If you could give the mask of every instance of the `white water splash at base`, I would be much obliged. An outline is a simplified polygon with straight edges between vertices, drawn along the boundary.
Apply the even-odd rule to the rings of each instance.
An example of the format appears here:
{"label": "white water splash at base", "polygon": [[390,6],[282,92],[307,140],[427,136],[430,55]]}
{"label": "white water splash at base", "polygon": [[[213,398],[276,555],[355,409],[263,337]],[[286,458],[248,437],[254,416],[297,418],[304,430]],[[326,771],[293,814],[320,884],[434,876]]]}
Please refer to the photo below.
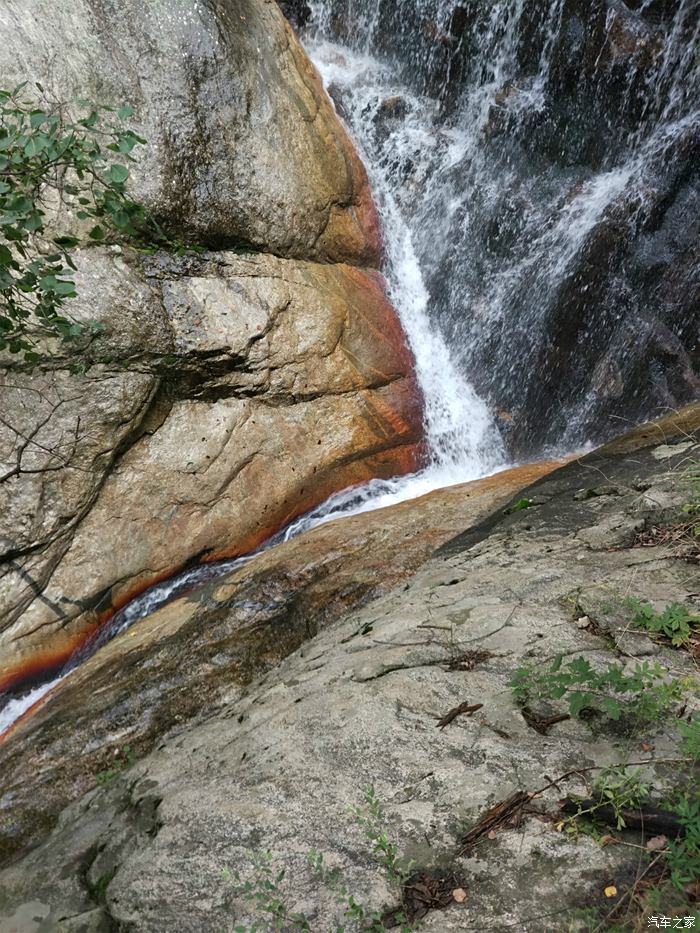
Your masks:
{"label": "white water splash at base", "polygon": [[66,675],[62,674],[48,682],[40,685],[18,698],[10,699],[0,711],[0,738],[7,729],[11,726],[29,709],[51,690],[55,686],[63,680]]}

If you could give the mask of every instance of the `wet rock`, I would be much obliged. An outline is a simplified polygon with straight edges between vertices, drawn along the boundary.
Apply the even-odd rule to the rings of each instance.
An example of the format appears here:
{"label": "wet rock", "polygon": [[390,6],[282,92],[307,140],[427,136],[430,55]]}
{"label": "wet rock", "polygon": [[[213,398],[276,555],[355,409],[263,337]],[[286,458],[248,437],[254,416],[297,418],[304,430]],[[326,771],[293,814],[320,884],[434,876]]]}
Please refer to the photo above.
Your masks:
{"label": "wet rock", "polygon": [[[321,851],[358,896],[378,909],[391,906],[396,894],[389,889],[348,809],[371,783],[386,807],[391,834],[424,871],[448,866],[466,880],[467,900],[425,919],[426,930],[455,933],[487,916],[495,923],[532,927],[530,917],[556,911],[557,922],[624,873],[627,854],[621,846],[600,847],[585,837],[573,838],[527,813],[516,827],[504,827],[468,860],[458,853],[460,837],[486,809],[518,789],[535,791],[571,768],[639,758],[639,736],[590,729],[577,719],[556,723],[547,739],[528,726],[506,685],[519,663],[548,664],[555,655],[584,653],[595,666],[611,660],[610,646],[600,636],[578,628],[571,614],[571,587],[594,622],[600,613],[587,595],[608,589],[626,593],[632,568],[643,566],[644,596],[656,601],[688,591],[687,566],[637,551],[592,552],[581,548],[576,531],[607,510],[655,515],[655,505],[640,501],[632,482],[672,495],[675,512],[682,515],[683,491],[653,450],[659,438],[697,437],[700,413],[697,406],[674,420],[641,428],[617,443],[541,476],[526,494],[544,501],[533,514],[506,515],[497,477],[323,528],[287,545],[283,561],[271,551],[226,582],[162,611],[108,646],[9,739],[0,752],[5,840],[42,836],[27,820],[32,806],[37,819],[74,799],[43,843],[0,873],[0,916],[15,916],[31,902],[60,917],[97,910],[97,891],[112,922],[148,933],[177,929],[201,933],[252,921],[251,908],[222,877],[222,867],[252,879],[250,850],[269,849],[286,874],[282,884],[285,903],[323,921],[337,917],[334,897],[308,867],[307,850]],[[432,546],[458,524],[461,510],[463,529],[411,577],[348,614],[347,583],[368,570],[401,574],[395,560],[429,533]],[[129,742],[134,730],[150,731],[134,765],[88,793],[98,761],[114,762],[113,749]],[[574,501],[575,490],[594,485],[602,470],[624,494]],[[659,758],[669,757],[677,737],[670,722],[648,736]],[[483,704],[476,713],[436,730],[436,720],[465,700]],[[180,695],[180,717],[174,720],[157,705],[171,691]],[[469,670],[453,662],[476,646],[484,654]],[[512,497],[522,498],[516,471],[502,475]],[[537,802],[555,813],[559,787],[548,790]],[[478,503],[484,482],[492,484],[491,513]],[[692,677],[691,663],[676,653],[668,663]],[[255,646],[247,671],[236,638]],[[327,568],[314,579],[315,540]],[[668,787],[663,772],[651,766],[655,787]],[[310,583],[320,601],[313,610],[303,586]],[[328,560],[346,574],[336,582]]]}
{"label": "wet rock", "polygon": [[539,320],[546,338],[533,354],[539,379],[530,381],[524,397],[519,391],[517,378],[498,388],[497,402],[515,413],[511,442],[522,456],[535,436],[543,437],[542,418],[545,422],[544,438],[566,437],[566,420],[584,384],[590,391],[585,420],[576,426],[587,437],[593,432],[613,431],[623,409],[632,420],[641,418],[653,399],[659,408],[677,408],[696,398],[700,389],[698,347],[700,343],[700,279],[696,273],[700,260],[697,179],[698,141],[688,133],[679,135],[648,167],[649,182],[643,203],[625,190],[612,202],[586,238],[566,277],[548,297],[549,306]]}
{"label": "wet rock", "polygon": [[[124,373],[101,361],[82,378],[63,372],[15,380],[6,397],[9,405],[4,431],[3,544],[0,684],[8,685],[38,666],[61,663],[107,614],[145,587],[191,561],[245,553],[337,489],[414,469],[420,458],[421,406],[409,352],[379,274],[344,265],[320,265],[262,255],[212,254],[200,259],[171,260],[160,256],[142,270],[136,257],[114,277],[110,265],[123,262],[93,251],[81,268],[79,308],[106,323],[105,333],[88,348],[96,362],[119,352],[131,367]],[[124,297],[117,302],[111,285],[101,291],[105,279]]]}
{"label": "wet rock", "polygon": [[312,10],[306,0],[280,0],[279,4],[284,14],[291,24],[297,29],[301,29],[305,27],[309,21],[312,15]]}
{"label": "wet rock", "polygon": [[476,9],[478,4],[472,0],[472,2],[466,3],[458,3],[453,6],[450,16],[448,31],[454,41],[464,41],[469,31],[473,28],[476,15]]}
{"label": "wet rock", "polygon": [[395,95],[384,100],[379,106],[376,118],[388,120],[396,119],[400,119],[406,116],[409,110],[406,100],[399,95]]}
{"label": "wet rock", "polygon": [[[566,164],[582,160],[598,165],[610,154],[610,149],[645,117],[649,104],[649,87],[661,78],[665,40],[657,24],[653,25],[619,0],[596,0],[592,3],[567,0],[562,13],[561,25],[553,47],[547,76],[548,117],[537,132],[539,146],[544,144],[557,160]],[[604,126],[608,128],[605,141],[598,137]]]}
{"label": "wet rock", "polygon": [[378,142],[384,144],[391,133],[409,113],[409,106],[406,100],[399,95],[396,95],[385,99],[381,102],[372,118],[375,129]]}
{"label": "wet rock", "polygon": [[327,91],[336,108],[336,111],[341,118],[347,121],[349,117],[350,113],[345,95],[343,94],[343,90],[335,83],[331,82],[327,87]]}

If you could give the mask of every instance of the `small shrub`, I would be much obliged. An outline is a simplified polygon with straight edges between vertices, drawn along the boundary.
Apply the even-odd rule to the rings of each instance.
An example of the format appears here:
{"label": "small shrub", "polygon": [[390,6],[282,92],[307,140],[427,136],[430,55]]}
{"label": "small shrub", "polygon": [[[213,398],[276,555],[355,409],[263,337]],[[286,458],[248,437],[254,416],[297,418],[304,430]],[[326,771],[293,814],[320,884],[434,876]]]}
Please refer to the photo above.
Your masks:
{"label": "small shrub", "polygon": [[509,507],[504,510],[504,514],[509,515],[529,508],[535,504],[529,498],[523,498],[519,500],[513,505]]}
{"label": "small shrub", "polygon": [[[238,883],[236,894],[253,903],[257,911],[267,918],[268,925],[264,927],[256,920],[249,928],[238,924],[234,929],[234,933],[261,933],[268,930],[281,931],[290,929],[297,931],[310,931],[309,922],[303,914],[290,911],[285,902],[280,886],[285,876],[285,870],[274,870],[272,852],[253,853],[254,878],[241,884],[238,874],[234,875]],[[224,871],[224,878],[228,879],[231,873]]]}
{"label": "small shrub", "polygon": [[665,636],[677,647],[685,645],[689,642],[693,634],[700,630],[700,617],[689,612],[687,608],[678,603],[671,603],[661,612],[657,612],[650,603],[631,598],[628,603],[634,611],[633,623],[648,632]]}
{"label": "small shrub", "polygon": [[390,881],[397,884],[403,884],[407,879],[413,866],[413,862],[408,862],[399,854],[397,845],[389,840],[386,830],[386,818],[382,804],[376,795],[373,787],[369,787],[365,790],[364,799],[364,806],[360,807],[353,806],[349,808],[357,824],[362,830],[365,837],[371,845],[371,851],[377,862],[381,865]]}
{"label": "small shrub", "polygon": [[[36,341],[49,336],[71,340],[91,330],[65,316],[65,303],[76,295],[70,250],[81,243],[76,236],[56,235],[48,249],[40,243],[45,236],[46,194],[53,190],[63,208],[74,210],[78,218],[95,220],[88,238],[93,242],[103,242],[110,229],[126,235],[136,235],[146,219],[143,209],[125,194],[133,148],[147,142],[121,124],[134,113],[128,105],[116,111],[109,107],[83,106],[83,116],[76,120],[68,119],[60,106],[27,98],[25,83],[11,90],[0,89],[0,350],[23,354],[27,362],[37,361]],[[43,88],[37,84],[36,88],[43,96]]]}
{"label": "small shrub", "polygon": [[577,717],[585,710],[594,710],[618,721],[625,714],[641,722],[653,721],[663,716],[682,695],[682,686],[678,681],[664,682],[664,670],[658,663],[638,662],[631,674],[626,674],[623,664],[611,663],[602,671],[596,671],[585,657],[579,656],[563,664],[563,656],[557,656],[548,670],[542,671],[525,665],[516,670],[508,684],[517,702],[523,706],[536,699],[567,699],[570,716]]}
{"label": "small shrub", "polygon": [[595,821],[597,811],[602,807],[612,807],[615,816],[617,830],[625,829],[624,811],[637,808],[650,798],[651,785],[643,780],[639,771],[634,771],[622,766],[611,766],[601,771],[593,785],[593,795],[596,803],[584,809],[580,809],[571,819],[576,820],[582,818]]}
{"label": "small shrub", "polygon": [[201,251],[167,235],[152,216],[128,196],[129,163],[134,162],[133,150],[147,141],[124,125],[134,113],[130,105],[117,108],[80,103],[82,115],[75,119],[68,118],[65,106],[47,100],[43,87],[37,83],[30,97],[26,82],[11,90],[0,88],[0,350],[22,355],[29,364],[39,361],[39,342],[50,337],[69,342],[100,329],[96,323],[79,323],[68,315],[68,301],[76,296],[75,265],[70,251],[82,243],[75,235],[55,235],[50,241],[46,223],[49,201],[60,211],[72,211],[79,220],[94,221],[85,240],[96,245],[120,237],[149,253],[160,247],[182,254],[189,249]]}
{"label": "small shrub", "polygon": [[673,808],[679,817],[685,833],[681,838],[670,842],[667,859],[672,883],[679,890],[683,891],[686,886],[700,880],[700,789],[693,778],[692,769],[697,767],[700,762],[700,715],[695,714],[689,721],[678,723],[681,734],[681,751],[691,762],[691,782],[679,795]]}
{"label": "small shrub", "polygon": [[700,763],[700,715],[696,714],[688,721],[681,720],[679,723],[679,730],[681,734],[681,752],[694,764]]}
{"label": "small shrub", "polygon": [[684,510],[691,518],[691,532],[696,537],[700,536],[700,463],[694,462],[690,468],[685,473],[684,477],[688,487],[689,493],[688,500],[684,506]]}
{"label": "small shrub", "polygon": [[134,765],[136,761],[136,757],[129,745],[126,745],[116,753],[113,767],[98,773],[95,779],[99,785],[105,785]]}
{"label": "small shrub", "polygon": [[700,790],[695,786],[692,790],[682,795],[676,804],[674,809],[683,827],[684,833],[679,839],[669,841],[667,860],[672,884],[680,891],[684,891],[686,886],[700,879]]}

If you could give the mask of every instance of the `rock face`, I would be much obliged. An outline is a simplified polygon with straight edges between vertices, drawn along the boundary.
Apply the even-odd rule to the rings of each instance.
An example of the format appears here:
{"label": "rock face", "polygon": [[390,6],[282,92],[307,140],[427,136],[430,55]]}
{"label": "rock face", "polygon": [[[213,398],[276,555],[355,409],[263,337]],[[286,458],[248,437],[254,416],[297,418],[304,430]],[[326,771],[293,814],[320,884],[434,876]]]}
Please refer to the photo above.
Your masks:
{"label": "rock face", "polygon": [[[105,329],[81,351],[81,376],[61,349],[30,375],[10,360],[2,376],[3,412],[0,433],[0,690],[61,662],[99,623],[132,594],[192,561],[244,553],[301,513],[345,486],[416,469],[421,457],[421,398],[412,374],[413,362],[380,275],[372,268],[381,253],[376,217],[363,167],[293,32],[273,0],[180,0],[115,4],[107,0],[71,0],[56,10],[42,0],[4,4],[0,21],[6,39],[0,50],[1,86],[36,77],[58,101],[82,98],[135,106],[135,128],[149,140],[134,171],[133,195],[188,242],[225,248],[186,257],[144,256],[121,246],[87,248],[76,252],[78,293],[70,312],[80,319],[101,321]],[[59,55],[54,37],[64,36]]]}
{"label": "rock face", "polygon": [[[649,658],[690,676],[693,665],[682,655],[643,636],[630,642],[629,619],[619,624],[631,578],[637,581],[636,594],[659,605],[698,598],[688,562],[671,546],[633,547],[640,529],[684,520],[687,463],[699,453],[700,408],[648,427],[556,471],[544,465],[534,485],[516,492],[524,474],[445,491],[373,516],[363,515],[288,543],[281,574],[271,551],[229,581],[163,610],[98,654],[4,744],[0,757],[4,831],[36,839],[46,832],[58,795],[69,800],[90,785],[89,771],[100,757],[113,778],[67,808],[46,841],[0,873],[0,931],[124,929],[145,933],[176,929],[205,933],[252,920],[250,906],[221,874],[225,867],[252,878],[251,851],[272,850],[276,867],[287,868],[282,895],[289,909],[306,911],[315,930],[339,916],[334,897],[310,870],[305,853],[319,849],[361,899],[381,910],[396,900],[347,810],[371,783],[386,806],[392,836],[420,868],[448,874],[469,893],[465,904],[427,917],[424,929],[451,933],[477,924],[484,917],[535,932],[575,929],[574,910],[626,875],[627,850],[555,832],[551,822],[530,817],[484,841],[471,858],[458,854],[458,840],[487,808],[518,789],[534,791],[570,768],[638,759],[640,736],[569,720],[553,726],[549,738],[529,727],[505,685],[523,659],[543,664],[558,654],[584,654],[595,666],[618,658]],[[364,578],[369,567],[415,546],[415,529],[428,527],[432,546],[458,525],[469,526],[442,547],[412,578],[352,613],[342,614],[346,579]],[[205,682],[194,720],[183,689],[182,721],[147,755],[137,732],[152,713],[150,743],[174,721],[158,720],[157,697],[176,683],[178,646],[187,643],[187,668],[200,656],[197,678]],[[662,792],[675,777],[662,769],[676,735],[671,722],[644,732],[654,785]],[[333,578],[310,570],[318,537],[327,556],[334,538],[349,544],[350,572],[333,594]],[[483,708],[439,730],[435,720],[466,700]],[[318,611],[324,587],[332,621],[317,632]],[[537,803],[555,812],[563,788],[554,788]],[[121,750],[128,742],[141,759],[131,766]],[[530,501],[528,509],[505,508],[508,499]],[[584,612],[597,623],[592,629],[575,624]],[[86,707],[85,719],[76,719],[80,695]],[[82,756],[70,749],[79,731]],[[296,579],[285,596],[284,575]],[[64,746],[59,777],[56,751]],[[237,638],[250,652],[231,648]]]}
{"label": "rock face", "polygon": [[[437,491],[419,500],[323,526],[261,554],[238,570],[148,617],[101,649],[25,720],[17,724],[3,747],[2,784],[16,804],[10,833],[0,836],[0,848],[26,845],[69,800],[92,785],[96,773],[109,766],[116,734],[138,752],[150,750],[166,730],[226,701],[233,684],[242,686],[273,666],[352,607],[385,593],[410,575],[438,547],[463,528],[511,499],[516,491],[558,466],[556,461],[517,468],[464,486]],[[29,760],[34,761],[34,780],[27,780]],[[43,817],[37,820],[36,801],[41,796]],[[89,753],[84,747],[86,734],[91,736]]]}
{"label": "rock face", "polygon": [[0,22],[5,39],[0,50],[0,74],[5,86],[36,79],[65,103],[78,99],[135,107],[134,128],[150,142],[140,153],[131,193],[165,223],[195,241],[218,245],[244,241],[279,255],[376,264],[380,250],[377,220],[363,167],[324,92],[319,79],[274,0],[123,0],[71,0],[58,6],[47,0],[11,0],[3,6]]}
{"label": "rock face", "polygon": [[[89,352],[99,361],[116,352],[131,364],[127,373],[100,361],[82,379],[60,372],[14,378],[10,412],[21,412],[25,421],[4,425],[4,563],[0,680],[11,681],[35,665],[62,660],[112,607],[189,560],[232,556],[251,550],[276,530],[341,487],[415,468],[419,454],[420,407],[398,321],[384,294],[380,275],[345,265],[322,265],[259,255],[211,254],[204,259],[172,262],[163,256],[143,275],[136,258],[89,251],[78,280],[84,306],[105,319],[108,335],[97,339]],[[100,282],[113,283],[101,293]]]}
{"label": "rock face", "polygon": [[287,18],[297,29],[302,28],[307,24],[312,14],[311,6],[304,0],[279,0],[280,7]]}

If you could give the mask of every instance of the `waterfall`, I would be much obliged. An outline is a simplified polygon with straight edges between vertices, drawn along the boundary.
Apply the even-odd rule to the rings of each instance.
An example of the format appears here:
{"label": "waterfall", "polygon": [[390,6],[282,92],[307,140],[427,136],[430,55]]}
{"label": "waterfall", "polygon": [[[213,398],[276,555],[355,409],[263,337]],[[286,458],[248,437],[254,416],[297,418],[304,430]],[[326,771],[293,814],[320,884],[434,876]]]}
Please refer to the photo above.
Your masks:
{"label": "waterfall", "polygon": [[[266,549],[331,519],[406,499],[439,487],[493,473],[513,459],[571,451],[654,413],[654,406],[684,403],[698,387],[689,351],[696,342],[700,311],[697,253],[700,224],[700,0],[406,0],[315,0],[302,38],[367,165],[384,226],[387,286],[412,349],[423,394],[429,463],[419,474],[341,492],[264,544]],[[251,557],[193,568],[149,590],[115,615],[96,640],[72,659],[57,679],[6,705],[0,713],[0,732],[103,642],[181,594],[240,565]]]}
{"label": "waterfall", "polygon": [[[572,449],[599,440],[652,413],[655,405],[680,404],[692,397],[693,381],[687,350],[697,340],[698,302],[660,295],[659,280],[679,265],[698,228],[697,162],[700,121],[700,3],[696,0],[490,0],[322,0],[313,4],[304,39],[339,112],[353,132],[365,157],[385,224],[391,292],[414,351],[426,401],[426,429],[436,462],[490,470],[503,455],[487,411],[499,412],[498,426],[510,456],[530,456]],[[686,243],[673,245],[671,232],[660,238],[657,224],[672,197],[687,226]],[[663,360],[671,355],[687,381],[669,390]],[[641,331],[649,345],[645,358],[637,343]]]}

